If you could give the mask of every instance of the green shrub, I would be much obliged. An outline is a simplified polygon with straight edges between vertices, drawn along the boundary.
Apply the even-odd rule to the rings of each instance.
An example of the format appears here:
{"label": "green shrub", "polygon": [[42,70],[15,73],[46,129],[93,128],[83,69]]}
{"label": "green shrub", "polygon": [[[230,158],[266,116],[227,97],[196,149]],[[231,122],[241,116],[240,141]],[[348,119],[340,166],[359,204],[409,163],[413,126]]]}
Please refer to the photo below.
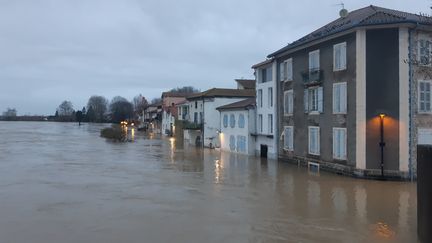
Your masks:
{"label": "green shrub", "polygon": [[100,135],[105,138],[110,139],[117,141],[126,141],[126,134],[122,129],[121,127],[117,125],[113,125],[112,127],[102,129]]}

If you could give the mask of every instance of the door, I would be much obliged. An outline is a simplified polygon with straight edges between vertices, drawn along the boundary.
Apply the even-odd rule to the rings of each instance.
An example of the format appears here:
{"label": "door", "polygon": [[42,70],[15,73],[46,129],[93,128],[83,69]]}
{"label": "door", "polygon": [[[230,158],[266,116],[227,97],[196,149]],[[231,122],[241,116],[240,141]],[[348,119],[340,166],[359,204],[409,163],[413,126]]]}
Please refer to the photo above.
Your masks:
{"label": "door", "polygon": [[261,144],[260,147],[260,153],[262,154],[260,154],[262,158],[267,158],[268,148],[268,146],[266,145]]}

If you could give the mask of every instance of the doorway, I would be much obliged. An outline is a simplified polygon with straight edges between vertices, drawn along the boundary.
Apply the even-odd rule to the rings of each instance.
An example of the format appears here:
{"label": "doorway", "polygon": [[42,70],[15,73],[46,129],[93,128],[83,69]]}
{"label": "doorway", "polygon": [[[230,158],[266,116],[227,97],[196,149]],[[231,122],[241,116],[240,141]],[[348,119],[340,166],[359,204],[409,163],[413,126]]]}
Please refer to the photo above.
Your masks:
{"label": "doorway", "polygon": [[261,144],[260,147],[260,157],[263,158],[267,158],[268,150],[268,146],[266,145]]}

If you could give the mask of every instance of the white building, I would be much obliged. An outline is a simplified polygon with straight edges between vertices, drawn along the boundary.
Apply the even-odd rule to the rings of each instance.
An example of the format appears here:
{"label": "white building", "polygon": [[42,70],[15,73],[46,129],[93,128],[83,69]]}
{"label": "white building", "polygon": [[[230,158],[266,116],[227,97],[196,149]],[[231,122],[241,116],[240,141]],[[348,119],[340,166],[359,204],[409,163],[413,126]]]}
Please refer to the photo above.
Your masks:
{"label": "white building", "polygon": [[267,60],[253,66],[255,70],[256,81],[256,121],[257,127],[255,135],[256,137],[256,155],[260,155],[262,157],[267,157],[277,159],[278,147],[277,115],[277,105],[276,101],[277,87],[276,83],[277,71],[276,61],[271,60]]}
{"label": "white building", "polygon": [[184,127],[185,132],[184,133],[185,138],[190,144],[201,145],[212,148],[216,147],[220,147],[220,144],[218,132],[221,129],[220,124],[220,115],[216,108],[224,105],[243,100],[246,98],[251,98],[255,96],[255,91],[252,89],[245,90],[233,89],[225,89],[213,88],[206,91],[188,96],[187,98],[189,106],[188,122]]}
{"label": "white building", "polygon": [[250,134],[255,132],[256,127],[255,124],[256,115],[255,110],[255,98],[250,98],[233,103],[216,108],[220,113],[220,125],[221,129],[219,134],[220,146],[221,150],[224,151],[234,152],[242,154],[255,155],[255,138]]}

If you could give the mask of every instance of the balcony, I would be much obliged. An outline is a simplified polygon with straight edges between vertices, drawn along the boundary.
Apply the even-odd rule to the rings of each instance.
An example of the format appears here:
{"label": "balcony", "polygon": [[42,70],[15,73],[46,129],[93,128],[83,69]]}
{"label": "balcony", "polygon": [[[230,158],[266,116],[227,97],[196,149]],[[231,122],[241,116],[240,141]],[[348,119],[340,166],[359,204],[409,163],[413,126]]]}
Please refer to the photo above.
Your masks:
{"label": "balcony", "polygon": [[306,86],[318,85],[322,83],[323,79],[323,70],[319,69],[311,69],[313,70],[308,70],[301,73],[305,87]]}

